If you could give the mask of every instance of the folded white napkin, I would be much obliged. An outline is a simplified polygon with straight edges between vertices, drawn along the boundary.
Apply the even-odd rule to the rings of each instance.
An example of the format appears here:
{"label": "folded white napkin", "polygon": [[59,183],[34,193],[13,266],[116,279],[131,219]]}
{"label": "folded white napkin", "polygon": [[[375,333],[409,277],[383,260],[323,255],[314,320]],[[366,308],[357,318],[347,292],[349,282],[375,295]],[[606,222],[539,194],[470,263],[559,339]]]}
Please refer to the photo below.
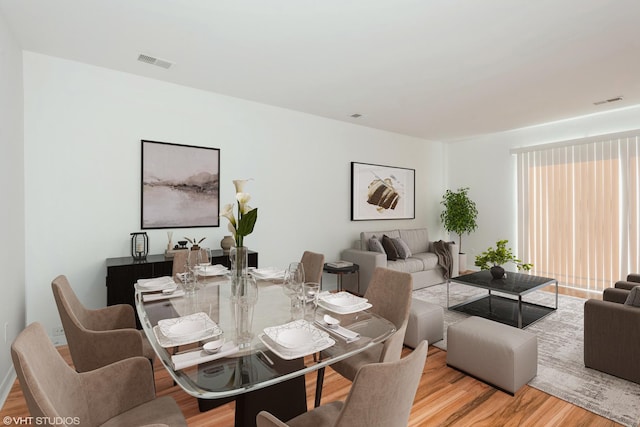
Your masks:
{"label": "folded white napkin", "polygon": [[277,268],[271,267],[259,269],[256,268],[249,271],[255,278],[260,279],[266,280],[275,279],[280,279],[284,278],[285,271]]}
{"label": "folded white napkin", "polygon": [[171,358],[174,366],[174,370],[179,370],[187,367],[214,360],[237,353],[239,350],[238,346],[232,342],[226,342],[219,351],[213,354],[208,353],[203,350],[187,352],[185,353],[174,355]]}
{"label": "folded white napkin", "polygon": [[205,272],[210,273],[214,273],[219,272],[226,271],[229,269],[228,268],[221,264],[214,264],[216,265],[211,265],[200,267],[203,268]]}
{"label": "folded white napkin", "polygon": [[325,322],[321,321],[316,321],[316,324],[320,326],[324,329],[337,335],[344,339],[347,343],[351,343],[360,339],[360,334],[356,332],[350,330],[339,325],[336,327],[329,327]]}
{"label": "folded white napkin", "polygon": [[168,294],[161,293],[149,294],[143,294],[143,301],[146,302],[154,301],[172,298],[177,297],[184,296],[185,294],[184,290],[177,290],[172,293]]}
{"label": "folded white napkin", "polygon": [[360,334],[356,332],[350,330],[341,326],[336,326],[338,327],[331,328],[332,331],[344,338],[346,342],[350,343],[356,341],[360,338]]}
{"label": "folded white napkin", "polygon": [[140,288],[147,289],[151,289],[160,288],[174,283],[172,277],[168,276],[161,277],[148,279],[140,279],[136,282]]}

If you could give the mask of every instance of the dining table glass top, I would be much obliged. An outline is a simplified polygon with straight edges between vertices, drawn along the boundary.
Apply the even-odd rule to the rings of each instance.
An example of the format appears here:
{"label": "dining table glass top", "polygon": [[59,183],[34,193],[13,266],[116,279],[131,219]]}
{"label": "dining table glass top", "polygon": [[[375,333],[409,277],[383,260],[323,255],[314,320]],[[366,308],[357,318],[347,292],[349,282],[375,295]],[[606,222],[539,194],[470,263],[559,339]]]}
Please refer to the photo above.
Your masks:
{"label": "dining table glass top", "polygon": [[[340,314],[318,306],[315,318],[317,322],[309,322],[316,334],[324,339],[321,347],[314,348],[315,343],[301,342],[302,348],[296,348],[298,336],[289,330],[287,337],[293,341],[285,347],[274,344],[272,339],[277,332],[291,327],[292,317],[290,298],[284,294],[281,283],[263,280],[258,281],[258,300],[254,310],[252,326],[253,338],[248,346],[241,348],[235,347],[235,325],[231,295],[231,281],[227,276],[199,277],[198,288],[195,292],[182,295],[180,285],[176,291],[180,296],[168,295],[160,297],[158,291],[146,293],[137,287],[135,297],[136,309],[146,336],[165,367],[176,382],[190,395],[205,399],[225,398],[272,385],[322,368],[379,344],[395,332],[395,325],[367,309],[347,314]],[[168,338],[161,333],[160,329],[185,316],[189,319],[202,317],[211,319],[220,330],[226,343],[221,350],[220,358],[182,367],[175,361],[193,357],[198,359],[209,356],[201,346],[211,339],[219,339],[219,330],[210,329],[211,335],[190,343]],[[347,338],[328,327],[322,320],[327,313],[340,321],[340,326],[360,335],[357,339]],[[151,295],[162,299],[147,301]]]}

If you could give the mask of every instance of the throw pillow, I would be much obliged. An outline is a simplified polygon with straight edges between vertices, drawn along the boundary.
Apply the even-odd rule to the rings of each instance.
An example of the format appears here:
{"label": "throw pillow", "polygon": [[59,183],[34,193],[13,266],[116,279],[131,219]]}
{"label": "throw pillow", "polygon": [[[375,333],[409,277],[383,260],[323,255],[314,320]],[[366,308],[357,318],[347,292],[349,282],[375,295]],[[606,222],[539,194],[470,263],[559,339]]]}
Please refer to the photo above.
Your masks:
{"label": "throw pillow", "polygon": [[412,255],[411,251],[408,246],[406,242],[405,242],[400,238],[392,238],[392,241],[396,250],[398,254],[398,258],[402,259],[406,259]]}
{"label": "throw pillow", "polygon": [[368,241],[368,250],[381,253],[385,253],[385,251],[382,244],[379,239],[375,236],[372,236]]}
{"label": "throw pillow", "polygon": [[626,305],[632,305],[630,306],[640,307],[640,286],[634,286],[636,287],[632,288],[625,302]]}
{"label": "throw pillow", "polygon": [[390,260],[394,261],[398,259],[399,258],[398,253],[393,243],[392,239],[387,236],[388,235],[383,235],[382,242],[383,247],[387,255],[387,259]]}

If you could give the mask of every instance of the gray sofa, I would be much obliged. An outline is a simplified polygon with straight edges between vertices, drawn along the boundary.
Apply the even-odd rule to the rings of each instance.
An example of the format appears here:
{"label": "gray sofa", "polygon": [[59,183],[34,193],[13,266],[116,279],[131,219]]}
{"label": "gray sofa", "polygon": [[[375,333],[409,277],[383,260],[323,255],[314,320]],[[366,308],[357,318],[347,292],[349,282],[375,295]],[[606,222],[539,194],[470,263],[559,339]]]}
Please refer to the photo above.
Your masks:
{"label": "gray sofa", "polygon": [[[384,231],[361,232],[359,241],[354,242],[354,247],[341,251],[341,259],[352,262],[359,265],[359,294],[365,294],[369,282],[376,267],[381,267],[410,273],[413,277],[413,289],[418,289],[436,284],[445,282],[445,270],[438,262],[438,257],[434,251],[434,242],[429,240],[428,231],[425,227],[416,229],[399,229]],[[410,250],[411,254],[407,259],[388,260],[386,253],[375,252],[368,249],[369,239],[375,236],[381,239],[384,235],[392,238],[399,238],[404,241]],[[453,277],[458,275],[458,251],[456,243],[446,243],[451,255]],[[353,292],[358,292],[355,280],[345,280],[342,287]]]}

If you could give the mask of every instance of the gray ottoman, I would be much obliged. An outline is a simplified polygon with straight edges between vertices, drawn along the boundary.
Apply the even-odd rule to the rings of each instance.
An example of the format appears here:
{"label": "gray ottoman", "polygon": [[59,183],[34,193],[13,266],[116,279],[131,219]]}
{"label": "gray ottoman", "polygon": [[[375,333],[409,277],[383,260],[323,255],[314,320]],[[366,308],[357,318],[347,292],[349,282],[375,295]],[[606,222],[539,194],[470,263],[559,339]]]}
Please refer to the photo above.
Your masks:
{"label": "gray ottoman", "polygon": [[425,301],[413,298],[412,300],[408,322],[404,340],[404,344],[412,348],[416,348],[422,340],[427,340],[430,345],[443,339],[444,319],[443,308],[439,305],[429,303]]}
{"label": "gray ottoman", "polygon": [[500,323],[474,316],[449,326],[447,332],[447,364],[512,394],[537,375],[537,338],[535,334]]}

